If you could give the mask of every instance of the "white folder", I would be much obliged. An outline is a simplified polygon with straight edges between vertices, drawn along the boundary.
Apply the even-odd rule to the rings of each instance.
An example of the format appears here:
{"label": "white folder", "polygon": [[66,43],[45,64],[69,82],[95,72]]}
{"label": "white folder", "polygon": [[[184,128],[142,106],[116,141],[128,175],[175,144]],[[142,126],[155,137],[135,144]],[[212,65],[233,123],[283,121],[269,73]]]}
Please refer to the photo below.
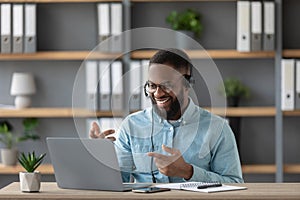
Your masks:
{"label": "white folder", "polygon": [[98,109],[98,65],[97,61],[92,61],[90,60],[85,62],[85,66],[86,82],[86,105],[87,109],[95,111]]}
{"label": "white folder", "polygon": [[23,14],[24,8],[23,4],[13,4],[13,53],[22,53],[23,51],[23,41],[24,31],[23,33],[24,26],[23,21],[24,23]]}
{"label": "white folder", "polygon": [[141,86],[142,88],[141,69],[140,62],[135,60],[133,61],[131,61],[129,74],[130,78],[130,93],[129,106],[129,110],[132,111],[136,111],[140,109],[141,109]]}
{"label": "white folder", "polygon": [[254,51],[261,51],[262,49],[262,3],[258,1],[255,1],[251,2],[251,50]]}
{"label": "white folder", "polygon": [[122,52],[123,48],[123,43],[122,38],[120,34],[122,33],[122,28],[123,24],[122,19],[123,21],[122,3],[111,3],[111,18],[110,16],[111,22],[111,33],[112,37],[111,44],[111,51],[114,52]]}
{"label": "white folder", "polygon": [[281,106],[282,110],[294,110],[294,97],[295,87],[294,80],[295,64],[295,60],[293,59],[282,59],[281,66],[281,70],[282,74],[281,79]]}
{"label": "white folder", "polygon": [[[144,84],[148,81],[148,72],[149,64],[149,60],[141,60],[142,79],[142,82],[143,86],[145,85]],[[143,93],[145,93],[144,88],[144,87],[143,87],[142,86],[141,95],[141,108],[144,109],[148,107],[151,107],[152,104],[150,98]]]}
{"label": "white folder", "polygon": [[275,2],[265,1],[264,2],[264,24],[263,49],[267,51],[274,50],[275,48]]}
{"label": "white folder", "polygon": [[121,111],[123,108],[123,77],[122,62],[120,61],[114,61],[111,65],[111,72],[112,78],[111,76],[112,82],[112,97],[111,95],[112,101],[111,99],[112,104],[112,106],[111,104],[112,110],[117,110]]}
{"label": "white folder", "polygon": [[295,81],[295,88],[296,86],[295,93],[295,109],[300,109],[300,60],[296,60],[296,66]]}
{"label": "white folder", "polygon": [[108,61],[99,61],[99,105],[99,110],[104,111],[110,111],[111,109],[111,81],[110,62]]}
{"label": "white folder", "polygon": [[108,38],[109,38],[110,34],[110,7],[109,3],[98,3],[97,6],[98,24],[98,42],[101,43],[100,50],[108,52],[110,49],[109,44],[108,42],[102,43],[100,42],[102,42]]}
{"label": "white folder", "polygon": [[237,4],[237,50],[243,52],[248,52],[251,50],[250,47],[250,2],[248,1],[238,1]]}
{"label": "white folder", "polygon": [[36,16],[36,4],[25,4],[25,27],[24,47],[24,51],[25,53],[29,53],[36,52],[37,39],[36,36],[36,21],[37,23]]}
{"label": "white folder", "polygon": [[11,15],[11,4],[10,4],[5,3],[1,4],[1,53],[11,53]]}

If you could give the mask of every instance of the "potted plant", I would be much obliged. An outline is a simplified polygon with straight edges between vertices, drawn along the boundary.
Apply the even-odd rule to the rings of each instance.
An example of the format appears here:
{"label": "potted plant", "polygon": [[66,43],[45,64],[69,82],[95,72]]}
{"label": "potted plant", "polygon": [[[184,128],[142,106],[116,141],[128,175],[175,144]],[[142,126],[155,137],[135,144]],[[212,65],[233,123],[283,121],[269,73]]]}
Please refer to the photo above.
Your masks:
{"label": "potted plant", "polygon": [[227,97],[227,104],[228,106],[237,107],[241,98],[248,98],[250,95],[250,91],[248,87],[244,85],[241,81],[235,78],[229,78],[225,80],[224,81],[224,90],[221,90],[222,94]]}
{"label": "potted plant", "polygon": [[[200,38],[203,28],[201,21],[201,17],[200,13],[193,9],[189,8],[181,12],[173,11],[166,17],[166,22],[171,25],[172,29],[183,33],[193,38]],[[178,46],[181,48],[190,48],[194,45],[188,43],[190,43],[190,42],[179,35],[178,34],[177,40]]]}
{"label": "potted plant", "polygon": [[40,166],[41,162],[42,163],[46,153],[42,154],[38,157],[36,156],[34,150],[31,154],[29,151],[27,157],[23,151],[18,159],[19,162],[23,167],[26,171],[27,172],[19,172],[20,186],[20,190],[23,192],[37,192],[40,190],[40,186],[41,176],[40,172],[35,170]]}
{"label": "potted plant", "polygon": [[17,156],[18,152],[16,147],[14,146],[20,142],[28,140],[36,140],[40,138],[37,134],[36,135],[35,129],[38,125],[38,120],[35,118],[27,118],[23,120],[23,122],[24,134],[21,135],[17,135],[13,134],[13,128],[11,124],[7,121],[4,121],[0,122],[0,142],[2,142],[5,146],[5,148],[2,148],[1,151],[2,164],[10,166],[11,165],[16,165],[17,161]]}

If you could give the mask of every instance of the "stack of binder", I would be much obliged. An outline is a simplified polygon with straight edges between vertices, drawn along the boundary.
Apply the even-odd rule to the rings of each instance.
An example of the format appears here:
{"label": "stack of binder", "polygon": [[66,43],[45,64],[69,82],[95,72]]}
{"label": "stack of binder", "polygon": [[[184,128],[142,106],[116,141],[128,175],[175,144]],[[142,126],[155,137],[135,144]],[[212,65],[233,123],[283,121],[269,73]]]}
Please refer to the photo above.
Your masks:
{"label": "stack of binder", "polygon": [[300,60],[292,59],[282,59],[281,64],[281,109],[284,111],[289,111],[297,109],[300,109]]}
{"label": "stack of binder", "polygon": [[242,52],[259,51],[271,51],[275,49],[275,1],[238,1],[237,4],[237,50]]}
{"label": "stack of binder", "polygon": [[96,61],[94,60],[89,60],[84,63],[85,69],[86,100],[86,108],[93,111],[121,111],[124,109],[123,105],[126,100],[129,104],[129,112],[135,111],[146,108],[151,106],[151,102],[149,98],[144,95],[144,85],[148,78],[148,66],[149,60],[135,60],[131,62],[130,67],[128,74],[130,82],[129,83],[129,88],[125,88],[125,92],[129,92],[129,100],[124,99],[124,91],[123,65],[121,61],[117,60],[111,63],[107,60]]}
{"label": "stack of binder", "polygon": [[29,53],[36,52],[36,43],[37,39],[36,32],[36,4],[28,4],[30,3],[23,4],[17,3],[13,4],[7,3],[2,3],[1,5],[1,53]]}
{"label": "stack of binder", "polygon": [[[123,43],[121,35],[123,28],[123,10],[122,3],[98,3],[97,5],[98,23],[98,42],[101,43],[100,50],[100,51],[111,52],[122,52],[123,50]],[[107,38],[111,37],[108,41],[104,42]]]}
{"label": "stack of binder", "polygon": [[129,110],[132,112],[142,109],[144,109],[151,106],[151,102],[149,97],[144,95],[144,85],[148,79],[148,70],[149,60],[133,60],[131,62],[129,75],[130,77],[130,91],[129,106]]}

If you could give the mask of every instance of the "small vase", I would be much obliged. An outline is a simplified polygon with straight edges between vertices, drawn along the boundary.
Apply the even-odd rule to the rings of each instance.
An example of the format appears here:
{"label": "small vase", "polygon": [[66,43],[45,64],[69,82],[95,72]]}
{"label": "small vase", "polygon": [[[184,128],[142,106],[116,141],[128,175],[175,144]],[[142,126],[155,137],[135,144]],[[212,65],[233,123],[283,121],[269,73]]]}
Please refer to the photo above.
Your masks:
{"label": "small vase", "polygon": [[194,40],[194,36],[193,32],[189,31],[179,30],[181,31],[177,31],[176,38],[176,44],[177,48],[182,49],[196,49],[194,48],[198,45],[197,44]]}
{"label": "small vase", "polygon": [[40,172],[36,171],[37,172],[19,172],[20,186],[20,190],[23,192],[39,192],[40,188],[41,176]]}
{"label": "small vase", "polygon": [[228,97],[227,100],[227,106],[230,107],[238,107],[240,99],[240,97]]}
{"label": "small vase", "polygon": [[2,164],[6,166],[12,166],[16,165],[17,162],[18,150],[14,148],[10,149],[4,148],[5,149],[1,149],[1,154]]}

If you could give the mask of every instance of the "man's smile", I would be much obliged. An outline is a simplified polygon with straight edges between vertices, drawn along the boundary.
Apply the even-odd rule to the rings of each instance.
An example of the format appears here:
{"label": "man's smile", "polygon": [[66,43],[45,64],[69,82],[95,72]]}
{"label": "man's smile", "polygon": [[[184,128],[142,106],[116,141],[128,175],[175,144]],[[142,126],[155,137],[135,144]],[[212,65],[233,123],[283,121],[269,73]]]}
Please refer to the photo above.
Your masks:
{"label": "man's smile", "polygon": [[157,104],[159,107],[163,107],[167,105],[167,103],[172,99],[169,97],[166,97],[162,98],[155,98],[155,100]]}

